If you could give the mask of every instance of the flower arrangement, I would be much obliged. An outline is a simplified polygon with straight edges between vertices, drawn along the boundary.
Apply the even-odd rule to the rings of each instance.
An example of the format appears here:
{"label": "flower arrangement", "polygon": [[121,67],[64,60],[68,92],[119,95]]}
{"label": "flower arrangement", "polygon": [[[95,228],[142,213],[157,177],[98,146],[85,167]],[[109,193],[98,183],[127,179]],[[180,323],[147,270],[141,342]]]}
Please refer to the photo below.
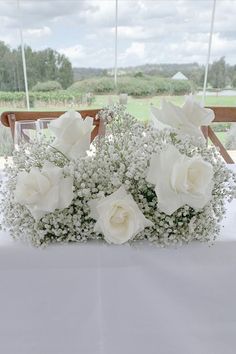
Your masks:
{"label": "flower arrangement", "polygon": [[[14,238],[29,242],[36,246],[41,246],[58,242],[85,242],[91,240],[101,240],[115,244],[132,243],[145,240],[163,246],[187,243],[194,240],[213,241],[219,233],[221,221],[225,212],[225,201],[229,201],[236,196],[236,176],[227,167],[214,147],[207,147],[199,129],[203,121],[209,123],[214,117],[212,112],[201,107],[192,101],[188,101],[183,108],[177,108],[166,102],[161,110],[152,109],[153,120],[155,124],[146,125],[137,121],[119,105],[100,111],[100,119],[106,127],[106,135],[96,138],[89,147],[89,141],[92,128],[91,118],[82,119],[78,113],[71,111],[52,122],[50,129],[55,133],[55,139],[50,146],[43,138],[31,144],[22,145],[13,155],[14,165],[6,167],[6,178],[2,188],[2,200],[1,207],[5,225]],[[158,121],[162,122],[166,114],[168,126],[158,125]],[[191,123],[186,119],[191,116]]]}

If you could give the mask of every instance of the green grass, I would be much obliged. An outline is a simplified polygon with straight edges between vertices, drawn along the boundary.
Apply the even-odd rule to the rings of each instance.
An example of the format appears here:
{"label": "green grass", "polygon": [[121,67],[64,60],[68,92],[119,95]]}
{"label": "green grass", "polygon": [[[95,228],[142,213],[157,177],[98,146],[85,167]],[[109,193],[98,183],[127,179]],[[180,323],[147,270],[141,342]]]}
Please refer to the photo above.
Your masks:
{"label": "green grass", "polygon": [[[149,115],[150,105],[152,105],[160,107],[162,99],[165,98],[170,101],[178,105],[182,105],[184,102],[184,96],[157,96],[153,97],[138,98],[128,97],[128,103],[127,108],[128,112],[132,114],[139,119],[145,121],[149,119]],[[236,106],[236,96],[207,96],[205,104],[207,106]],[[118,102],[118,96],[114,95],[97,95],[94,102],[91,106],[83,105],[73,107],[75,109],[98,108],[102,108],[108,105],[109,101]],[[31,110],[43,110],[45,111],[50,110],[63,110],[63,107],[50,106],[44,107],[36,107]],[[12,109],[10,107],[0,107],[0,113],[6,110]],[[72,107],[65,106],[64,109],[67,110]],[[197,96],[197,100],[201,101],[201,97]],[[25,110],[21,108],[20,110]]]}
{"label": "green grass", "polygon": [[223,145],[224,145],[226,141],[227,133],[225,132],[215,132],[216,135],[219,139]]}
{"label": "green grass", "polygon": [[[184,96],[157,96],[153,97],[139,98],[128,97],[128,103],[127,108],[128,112],[137,117],[137,119],[145,121],[149,120],[150,113],[149,113],[151,104],[152,105],[160,107],[162,99],[165,98],[170,101],[177,105],[182,105],[185,100]],[[219,96],[217,97],[207,96],[205,106],[236,106],[236,96]],[[101,108],[108,104],[109,100],[113,100],[114,102],[118,102],[118,97],[113,95],[101,95],[96,97],[95,101],[91,107],[92,108]],[[78,108],[84,109],[87,106],[82,106]],[[197,100],[200,101],[202,97],[197,97]]]}
{"label": "green grass", "polygon": [[[127,108],[128,112],[135,116],[137,119],[145,121],[149,120],[150,113],[150,106],[152,105],[160,107],[162,99],[165,98],[170,101],[177,105],[182,105],[185,100],[185,96],[168,96],[164,97],[160,96],[153,97],[139,98],[128,97],[128,103]],[[207,96],[205,106],[236,106],[236,96],[221,96],[217,97]],[[96,96],[95,101],[91,107],[92,108],[101,108],[108,104],[109,100],[114,100],[112,101],[117,102],[118,100],[117,96],[108,95]],[[197,97],[197,100],[200,101],[202,97]],[[86,108],[86,106],[81,106],[80,109]]]}

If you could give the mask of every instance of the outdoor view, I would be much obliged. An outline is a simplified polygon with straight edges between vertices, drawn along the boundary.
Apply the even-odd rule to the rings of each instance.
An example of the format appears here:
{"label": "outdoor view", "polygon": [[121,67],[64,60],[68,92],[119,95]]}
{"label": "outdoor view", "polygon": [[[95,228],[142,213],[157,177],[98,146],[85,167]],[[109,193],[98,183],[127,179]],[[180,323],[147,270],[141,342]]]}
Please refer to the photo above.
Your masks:
{"label": "outdoor view", "polygon": [[[101,108],[113,102],[122,102],[127,104],[127,110],[141,120],[148,121],[150,105],[160,106],[163,97],[178,104],[183,104],[185,94],[193,93],[201,102],[208,46],[213,1],[176,0],[170,1],[157,0],[153,1],[118,1],[117,84],[114,79],[115,53],[115,18],[116,0],[96,1],[91,0],[77,1],[52,1],[22,0],[20,1],[0,1],[0,112],[7,110],[26,110],[26,101],[20,35],[21,28],[24,42],[30,109],[35,110],[59,110],[93,108]],[[215,21],[207,85],[206,106],[236,106],[236,33],[235,29],[236,1],[218,0],[216,4]],[[213,126],[222,141],[229,150],[236,150],[236,128],[227,123]],[[9,130],[0,125],[0,155],[10,154],[12,150],[12,140]]]}

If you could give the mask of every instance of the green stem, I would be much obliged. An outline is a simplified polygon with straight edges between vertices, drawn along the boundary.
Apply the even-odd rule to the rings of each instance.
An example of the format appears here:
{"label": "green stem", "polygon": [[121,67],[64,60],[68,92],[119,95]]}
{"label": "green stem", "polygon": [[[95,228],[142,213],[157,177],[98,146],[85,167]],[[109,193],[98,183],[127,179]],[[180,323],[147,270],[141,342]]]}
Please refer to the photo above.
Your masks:
{"label": "green stem", "polygon": [[69,162],[70,161],[68,157],[59,150],[51,145],[49,145],[50,147],[59,153]]}

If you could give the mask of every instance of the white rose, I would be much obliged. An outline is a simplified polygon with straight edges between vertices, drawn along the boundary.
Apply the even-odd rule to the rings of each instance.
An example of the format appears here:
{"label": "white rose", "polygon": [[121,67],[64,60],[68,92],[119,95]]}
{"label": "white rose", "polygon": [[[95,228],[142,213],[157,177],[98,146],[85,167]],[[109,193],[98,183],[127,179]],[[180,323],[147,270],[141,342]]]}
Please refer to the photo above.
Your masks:
{"label": "white rose", "polygon": [[87,117],[84,120],[78,112],[74,111],[68,111],[50,123],[49,128],[53,133],[56,137],[56,138],[51,145],[71,159],[76,159],[86,155],[86,151],[90,149],[91,133],[94,128],[93,123],[93,117]]}
{"label": "white rose", "polygon": [[189,121],[196,127],[200,128],[202,126],[207,126],[211,124],[215,117],[214,111],[213,110],[208,108],[202,107],[200,103],[196,102],[193,97],[194,96],[188,96],[182,108],[182,109],[186,116],[188,120]]}
{"label": "white rose", "polygon": [[55,211],[55,209],[63,209],[69,206],[73,198],[73,181],[71,177],[64,178],[62,168],[57,167],[48,162],[45,162],[42,170],[36,167],[31,168],[30,172],[20,172],[17,177],[16,188],[14,194],[16,202],[26,206],[29,210],[34,218],[38,220],[46,214]]}
{"label": "white rose", "polygon": [[213,186],[213,169],[211,164],[205,161],[200,157],[196,156],[191,158],[185,155],[182,155],[174,146],[170,146],[167,150],[163,151],[159,154],[153,154],[150,161],[150,166],[146,178],[148,182],[155,185],[155,191],[158,198],[158,206],[161,211],[169,215],[186,204],[195,209],[203,208],[211,199]]}
{"label": "white rose", "polygon": [[185,104],[181,107],[179,107],[170,102],[163,100],[161,110],[155,107],[151,107],[151,120],[154,127],[158,129],[162,129],[169,126],[175,129],[180,133],[189,135],[199,138],[197,137],[205,138],[201,130],[201,126],[207,126],[213,121],[215,116],[213,110],[202,107],[199,103],[195,102],[191,95],[186,100]]}
{"label": "white rose", "polygon": [[124,187],[122,186],[115,192],[109,196],[101,199],[91,200],[89,204],[91,211],[91,217],[97,221],[95,225],[95,231],[103,233],[105,240],[109,243],[122,244],[131,239],[145,228],[153,225],[153,223],[146,219],[131,195],[126,192]]}

